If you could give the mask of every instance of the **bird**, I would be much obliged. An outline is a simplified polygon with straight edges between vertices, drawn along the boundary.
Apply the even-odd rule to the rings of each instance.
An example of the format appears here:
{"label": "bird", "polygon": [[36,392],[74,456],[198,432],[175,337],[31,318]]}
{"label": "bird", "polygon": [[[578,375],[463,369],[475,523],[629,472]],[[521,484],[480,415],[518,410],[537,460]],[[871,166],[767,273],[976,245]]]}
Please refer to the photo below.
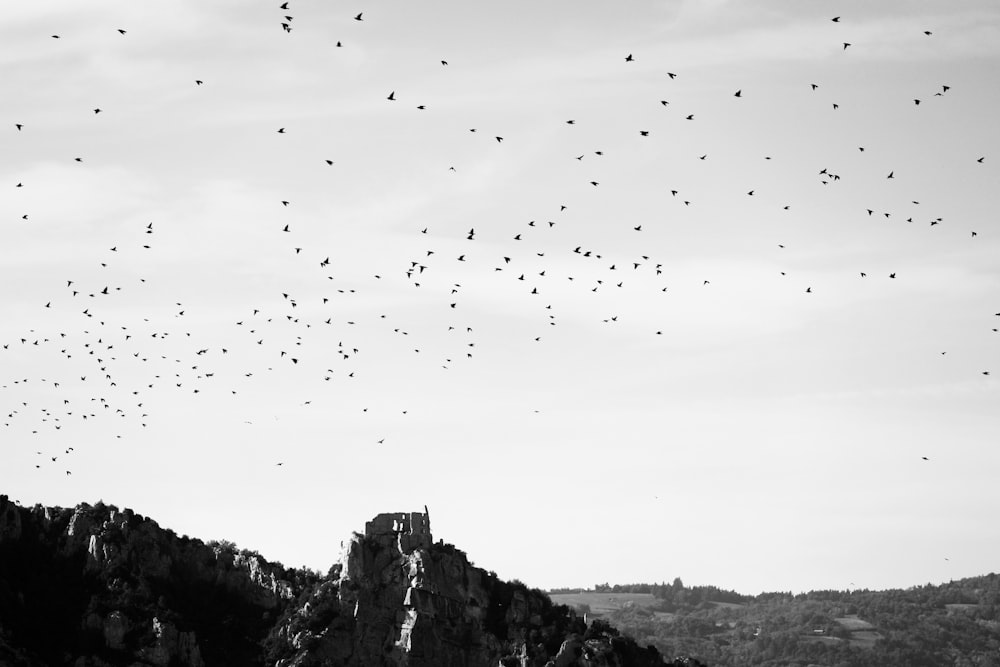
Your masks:
{"label": "bird", "polygon": [[126,33],[127,32],[123,29],[117,29],[120,34],[125,35]]}
{"label": "bird", "polygon": [[395,93],[396,92],[392,91],[387,98],[387,100],[391,101],[395,101]]}
{"label": "bird", "polygon": [[628,62],[633,62],[634,60],[633,56],[630,52],[625,58],[625,61]]}
{"label": "bird", "polygon": [[667,72],[668,77],[671,79],[675,79],[677,76],[677,74],[669,72]]}
{"label": "bird", "polygon": [[742,96],[741,93],[741,89],[735,92],[734,97],[738,97],[738,98]]}
{"label": "bird", "polygon": [[839,22],[841,17],[840,16],[836,16],[831,19],[832,22]]}
{"label": "bird", "polygon": [[501,143],[504,139],[503,137],[497,136],[495,138],[498,143]]}
{"label": "bird", "polygon": [[363,13],[364,12],[360,13],[354,17],[354,20],[358,21],[362,21],[363,20],[362,17]]}
{"label": "bird", "polygon": [[843,50],[845,50],[850,46],[853,44],[845,42],[843,44]]}
{"label": "bird", "polygon": [[204,82],[201,80],[195,80],[196,85],[201,86],[199,85],[203,85]]}

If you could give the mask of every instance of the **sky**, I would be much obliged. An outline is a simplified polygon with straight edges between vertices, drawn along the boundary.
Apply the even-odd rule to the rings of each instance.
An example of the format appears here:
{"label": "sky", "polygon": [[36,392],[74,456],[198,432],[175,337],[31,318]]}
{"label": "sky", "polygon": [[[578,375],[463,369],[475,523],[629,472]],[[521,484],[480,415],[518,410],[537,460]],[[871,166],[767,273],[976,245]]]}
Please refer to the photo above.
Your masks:
{"label": "sky", "polygon": [[182,535],[234,541],[275,561],[327,571],[343,542],[377,513],[429,509],[434,536],[461,547],[477,565],[539,588],[682,580],[742,591],[909,587],[996,570],[1000,412],[1000,124],[1000,6],[990,0],[785,2],[720,0],[485,2],[426,0],[342,3],[150,0],[143,3],[46,1],[13,5],[0,26],[0,344],[0,491],[28,506],[104,502],[134,509]]}

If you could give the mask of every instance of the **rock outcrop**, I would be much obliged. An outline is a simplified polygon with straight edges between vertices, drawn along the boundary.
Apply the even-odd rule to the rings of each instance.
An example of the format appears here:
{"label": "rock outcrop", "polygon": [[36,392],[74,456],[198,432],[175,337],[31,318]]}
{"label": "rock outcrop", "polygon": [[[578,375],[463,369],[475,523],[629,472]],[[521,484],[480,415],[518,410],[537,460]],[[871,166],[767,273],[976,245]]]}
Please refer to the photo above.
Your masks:
{"label": "rock outcrop", "polygon": [[433,543],[428,515],[419,513],[381,514],[366,524],[365,535],[356,533],[343,546],[343,556],[334,571],[337,583],[321,587],[281,622],[271,638],[278,649],[277,667],[313,667],[322,665],[436,667],[543,667],[596,665],[660,665],[664,662],[655,649],[642,649],[611,631],[589,630],[585,622],[568,608],[554,605],[546,595],[516,582],[503,582],[494,573],[472,566],[465,553],[443,542]]}
{"label": "rock outcrop", "polygon": [[69,509],[19,506],[0,495],[0,665],[35,667],[39,665],[205,667],[216,665],[386,667],[556,667],[665,664],[654,648],[641,648],[603,623],[588,624],[568,608],[555,605],[542,593],[474,566],[463,552],[444,542],[433,543],[428,512],[380,514],[343,544],[341,558],[326,575],[284,567],[228,543],[208,543],[178,535],[135,513],[100,504]]}

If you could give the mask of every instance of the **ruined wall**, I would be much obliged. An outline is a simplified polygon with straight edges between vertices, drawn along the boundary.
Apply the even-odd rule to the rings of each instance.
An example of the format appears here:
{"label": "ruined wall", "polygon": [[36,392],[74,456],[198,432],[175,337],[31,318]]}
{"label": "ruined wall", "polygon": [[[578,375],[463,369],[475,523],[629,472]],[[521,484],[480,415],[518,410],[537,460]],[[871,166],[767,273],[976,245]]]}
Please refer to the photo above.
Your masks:
{"label": "ruined wall", "polygon": [[387,538],[395,541],[399,550],[403,553],[408,553],[416,549],[429,548],[433,542],[430,526],[429,514],[417,512],[404,512],[400,513],[381,513],[365,524],[365,537],[381,542],[386,542]]}

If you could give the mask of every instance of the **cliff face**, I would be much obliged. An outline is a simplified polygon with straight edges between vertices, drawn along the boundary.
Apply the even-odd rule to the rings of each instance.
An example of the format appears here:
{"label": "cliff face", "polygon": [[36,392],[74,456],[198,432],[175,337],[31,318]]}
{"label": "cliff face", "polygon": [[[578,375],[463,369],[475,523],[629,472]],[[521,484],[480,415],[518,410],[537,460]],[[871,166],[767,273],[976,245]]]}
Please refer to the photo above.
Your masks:
{"label": "cliff face", "polygon": [[231,545],[205,544],[160,528],[155,521],[116,507],[82,505],[72,509],[16,506],[0,495],[0,664],[97,666],[127,664],[197,667],[216,664],[258,664],[261,642],[299,588],[308,583],[308,573],[283,568],[249,552],[237,552]]}
{"label": "cliff face", "polygon": [[69,509],[16,506],[0,495],[0,665],[65,665],[75,666],[142,665],[198,667],[217,665],[420,667],[662,665],[662,658],[652,649],[641,649],[606,626],[588,625],[565,607],[553,605],[547,596],[516,582],[510,584],[471,564],[464,553],[449,544],[433,543],[427,513],[383,514],[367,523],[365,534],[354,534],[343,546],[342,557],[326,576],[287,568],[226,544],[209,544],[177,535],[132,512],[101,505]]}

